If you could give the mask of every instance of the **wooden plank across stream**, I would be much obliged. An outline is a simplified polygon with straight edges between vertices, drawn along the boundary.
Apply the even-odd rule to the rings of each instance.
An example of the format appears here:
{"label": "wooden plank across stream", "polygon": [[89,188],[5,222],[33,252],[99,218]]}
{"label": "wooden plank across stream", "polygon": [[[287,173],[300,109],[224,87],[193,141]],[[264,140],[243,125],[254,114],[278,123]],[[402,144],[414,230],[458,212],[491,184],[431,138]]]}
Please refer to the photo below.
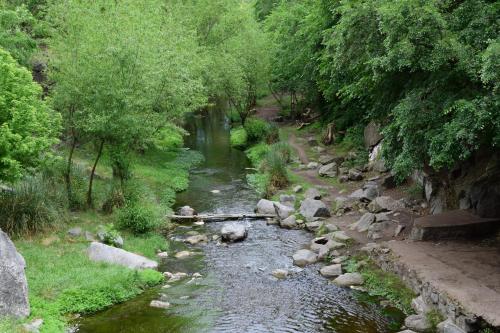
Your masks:
{"label": "wooden plank across stream", "polygon": [[175,215],[166,216],[172,220],[179,221],[193,221],[202,220],[206,222],[217,221],[233,220],[244,219],[259,219],[272,218],[277,216],[274,214],[257,214],[252,213],[248,214],[206,214],[189,216]]}

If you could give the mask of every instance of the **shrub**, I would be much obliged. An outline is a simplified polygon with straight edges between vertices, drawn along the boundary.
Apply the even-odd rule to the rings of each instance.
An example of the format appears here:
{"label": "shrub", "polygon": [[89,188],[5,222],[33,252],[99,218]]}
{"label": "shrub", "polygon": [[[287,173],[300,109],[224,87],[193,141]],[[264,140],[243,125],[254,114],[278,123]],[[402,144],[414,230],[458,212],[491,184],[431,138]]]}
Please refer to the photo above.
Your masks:
{"label": "shrub", "polygon": [[19,235],[32,234],[52,227],[61,220],[60,213],[62,210],[58,203],[52,201],[53,195],[49,193],[51,189],[50,185],[40,176],[30,176],[19,182],[11,189],[6,189],[0,190],[0,228],[9,234],[14,235]]}
{"label": "shrub", "polygon": [[241,119],[242,120],[240,115],[236,110],[232,109],[231,109],[227,111],[227,115],[231,123],[241,123]]}
{"label": "shrub", "polygon": [[270,150],[270,149],[269,145],[262,143],[260,143],[246,150],[245,152],[251,163],[254,167],[259,167],[262,161]]}
{"label": "shrub", "polygon": [[230,133],[230,140],[231,146],[235,148],[242,149],[246,147],[248,142],[248,136],[246,130],[242,127],[237,127],[239,128],[232,129]]}
{"label": "shrub", "polygon": [[271,150],[275,151],[283,160],[285,164],[291,161],[291,149],[288,143],[284,142],[277,142],[271,146]]}
{"label": "shrub", "polygon": [[150,206],[146,204],[133,203],[128,205],[121,209],[120,209],[117,220],[117,227],[120,229],[126,229],[131,231],[135,234],[142,234],[151,231],[155,229],[160,226],[161,221],[155,210]]}
{"label": "shrub", "polygon": [[259,118],[251,117],[246,120],[244,127],[247,133],[248,141],[251,143],[255,143],[264,140],[269,132],[270,128],[269,124],[263,120]]}
{"label": "shrub", "polygon": [[254,173],[252,174],[248,174],[247,177],[247,181],[250,186],[254,189],[261,195],[265,196],[266,198],[269,197],[267,193],[267,189],[269,181],[269,175],[266,173]]}

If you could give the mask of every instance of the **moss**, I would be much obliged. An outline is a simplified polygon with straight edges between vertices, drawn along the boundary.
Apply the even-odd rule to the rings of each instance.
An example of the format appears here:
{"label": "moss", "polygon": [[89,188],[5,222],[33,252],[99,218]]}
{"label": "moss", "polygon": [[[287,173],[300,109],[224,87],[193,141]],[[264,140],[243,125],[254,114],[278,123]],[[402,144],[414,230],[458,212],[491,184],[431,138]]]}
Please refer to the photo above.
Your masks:
{"label": "moss", "polygon": [[369,295],[381,297],[388,300],[396,307],[406,314],[412,314],[411,301],[416,295],[410,289],[406,287],[402,281],[397,275],[381,270],[372,260],[365,256],[359,255],[349,259],[345,264],[344,267],[348,272],[359,272],[364,277],[365,281],[364,286],[367,288]]}

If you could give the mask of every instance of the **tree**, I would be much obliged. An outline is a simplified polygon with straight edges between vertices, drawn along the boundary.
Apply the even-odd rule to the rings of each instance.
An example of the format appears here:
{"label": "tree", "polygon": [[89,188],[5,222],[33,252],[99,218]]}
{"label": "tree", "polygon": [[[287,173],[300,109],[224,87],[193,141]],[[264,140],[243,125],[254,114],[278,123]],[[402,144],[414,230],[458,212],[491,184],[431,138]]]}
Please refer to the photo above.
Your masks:
{"label": "tree", "polygon": [[7,51],[0,48],[0,180],[7,181],[13,181],[20,178],[26,171],[37,168],[50,156],[50,147],[58,142],[57,138],[60,128],[60,116],[51,110],[41,98],[42,88],[33,81],[30,72],[18,64]]}
{"label": "tree", "polygon": [[48,12],[49,18],[55,29],[50,42],[52,54],[51,63],[51,76],[55,83],[53,97],[56,108],[62,112],[66,126],[66,138],[70,145],[66,178],[69,196],[71,196],[71,177],[72,153],[77,142],[88,142],[94,147],[96,155],[90,175],[86,205],[92,206],[92,191],[95,169],[107,145],[115,153],[111,155],[120,159],[116,152],[121,150],[125,156],[129,151],[149,146],[163,127],[181,118],[184,113],[194,110],[205,104],[204,88],[198,74],[200,70],[197,62],[196,45],[188,32],[166,11],[162,11],[162,1],[137,2],[132,0],[113,2],[103,0],[88,3],[75,0],[52,4]]}

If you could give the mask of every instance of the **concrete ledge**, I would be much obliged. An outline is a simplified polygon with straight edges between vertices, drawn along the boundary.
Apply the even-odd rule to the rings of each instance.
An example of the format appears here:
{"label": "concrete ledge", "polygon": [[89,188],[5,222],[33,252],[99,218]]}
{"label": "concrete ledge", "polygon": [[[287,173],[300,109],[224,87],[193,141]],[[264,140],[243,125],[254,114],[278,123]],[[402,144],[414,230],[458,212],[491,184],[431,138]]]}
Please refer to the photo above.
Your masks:
{"label": "concrete ledge", "polygon": [[500,228],[500,218],[482,218],[477,216],[466,210],[456,210],[438,214],[425,216],[415,220],[410,236],[411,240],[436,240],[478,237],[488,235],[490,235]]}

